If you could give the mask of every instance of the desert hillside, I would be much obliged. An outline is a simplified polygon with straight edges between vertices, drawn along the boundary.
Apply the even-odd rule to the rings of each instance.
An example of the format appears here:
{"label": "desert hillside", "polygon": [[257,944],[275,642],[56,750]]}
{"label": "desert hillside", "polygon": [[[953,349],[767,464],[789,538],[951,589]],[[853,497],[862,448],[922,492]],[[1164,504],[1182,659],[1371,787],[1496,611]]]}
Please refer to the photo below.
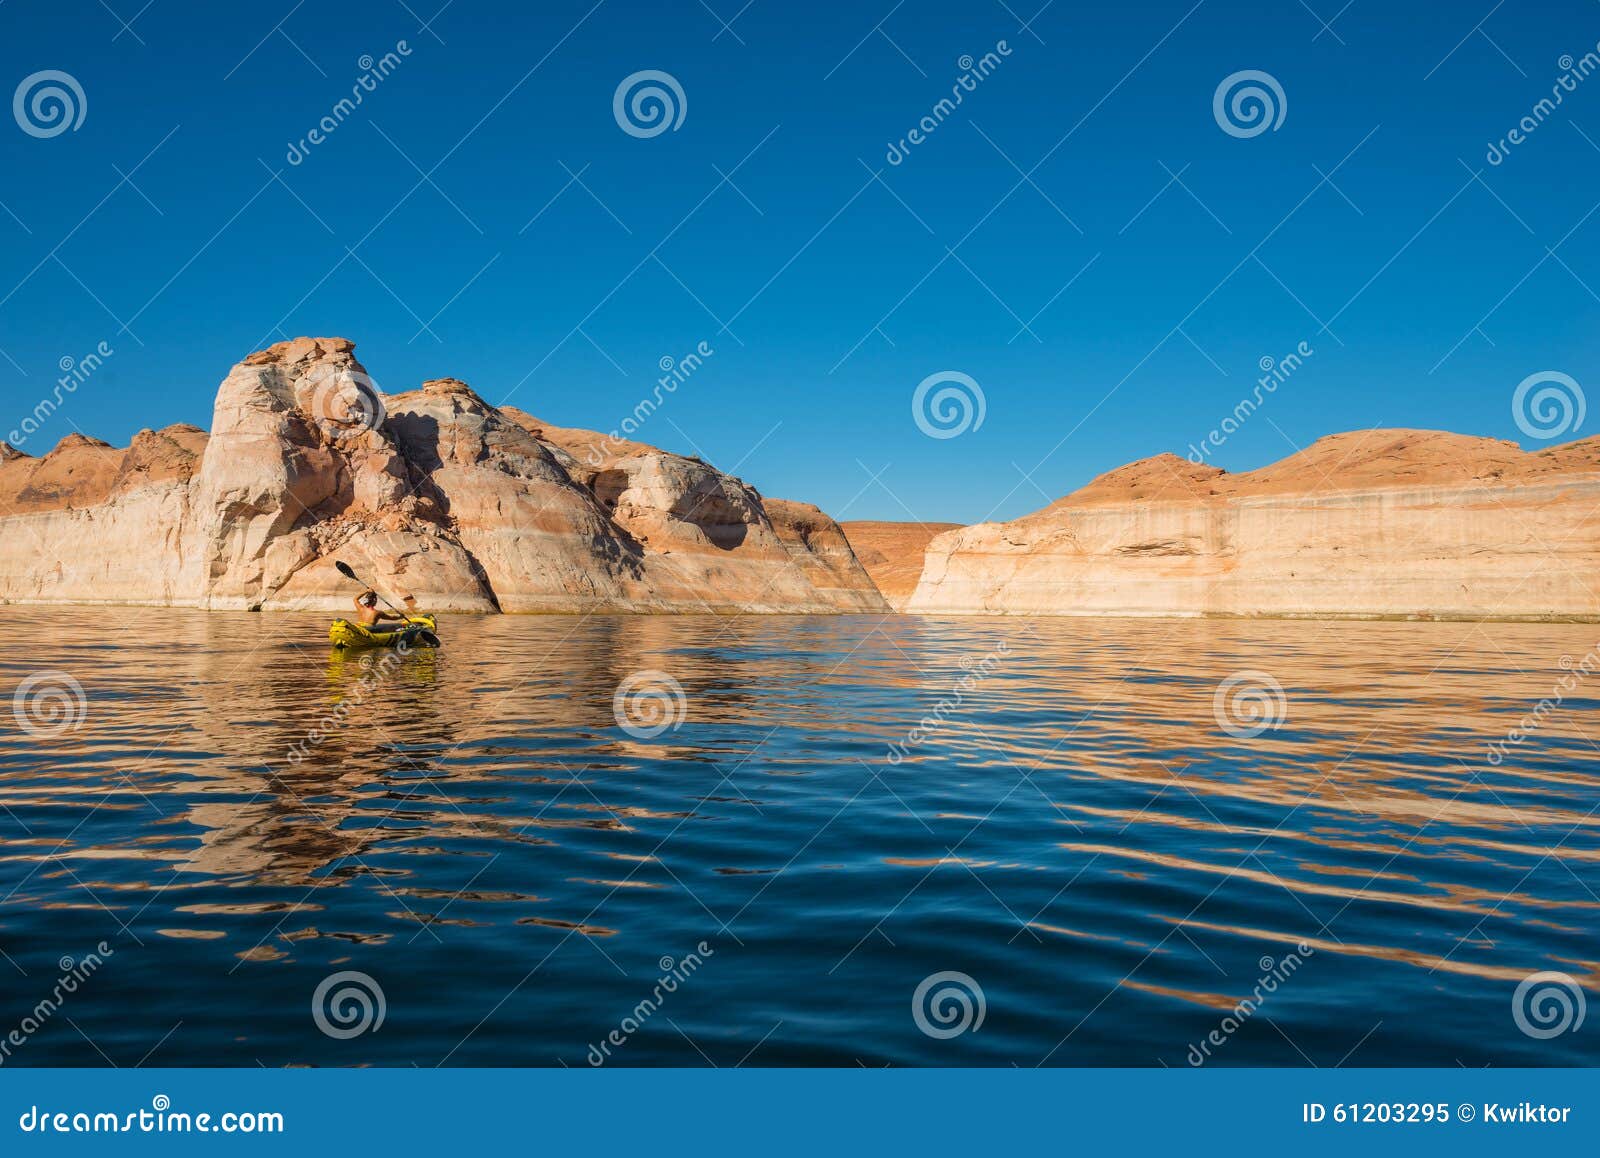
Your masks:
{"label": "desert hillside", "polygon": [[912,612],[1122,615],[1268,615],[1554,619],[1600,619],[1600,436],[1527,453],[1511,442],[1435,431],[1373,430],[1333,434],[1276,463],[1236,475],[1166,453],[1115,469],[1041,510],[1007,523],[985,523],[941,534],[928,545],[921,580],[905,606]]}

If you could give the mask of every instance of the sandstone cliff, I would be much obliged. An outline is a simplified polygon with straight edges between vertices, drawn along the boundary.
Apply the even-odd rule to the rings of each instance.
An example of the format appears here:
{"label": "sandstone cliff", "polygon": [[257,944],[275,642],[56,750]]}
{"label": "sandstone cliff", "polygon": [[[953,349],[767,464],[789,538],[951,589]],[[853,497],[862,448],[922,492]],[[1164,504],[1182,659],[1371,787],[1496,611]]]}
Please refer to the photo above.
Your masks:
{"label": "sandstone cliff", "polygon": [[1600,436],[1528,454],[1512,443],[1431,431],[1380,430],[1333,435],[1278,463],[1236,476],[1166,454],[1114,470],[1043,510],[1008,523],[983,523],[942,534],[929,543],[920,580],[906,607],[909,612],[1122,615],[1265,615],[1600,619]]}
{"label": "sandstone cliff", "polygon": [[902,611],[914,591],[921,576],[927,547],[935,537],[947,531],[959,529],[962,524],[948,523],[861,521],[845,521],[840,524],[855,554],[891,607]]}
{"label": "sandstone cliff", "polygon": [[[813,507],[768,498],[700,461],[639,444],[608,444],[596,433],[549,428],[515,409],[498,410],[457,379],[440,379],[393,397],[378,393],[347,340],[301,338],[255,353],[233,368],[218,389],[211,434],[184,425],[138,435],[125,450],[73,433],[41,459],[8,449],[0,458],[0,601],[146,604],[269,610],[347,608],[355,589],[332,565],[340,558],[390,592],[412,592],[430,609],[481,611],[839,612],[888,609],[835,523]],[[568,447],[609,445],[608,455],[576,457]]]}

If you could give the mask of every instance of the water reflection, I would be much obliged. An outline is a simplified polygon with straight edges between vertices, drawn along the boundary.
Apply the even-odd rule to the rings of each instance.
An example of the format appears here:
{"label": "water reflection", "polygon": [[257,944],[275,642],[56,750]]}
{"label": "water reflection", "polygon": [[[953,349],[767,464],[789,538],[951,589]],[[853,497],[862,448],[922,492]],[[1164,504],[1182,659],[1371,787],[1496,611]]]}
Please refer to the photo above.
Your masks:
{"label": "water reflection", "polygon": [[[648,990],[662,960],[714,942],[704,975],[675,996],[671,1022],[641,1031],[612,1064],[731,1064],[761,1038],[753,1063],[1173,1064],[1251,984],[1262,958],[1302,943],[1317,954],[1274,1001],[1273,1018],[1230,1041],[1222,1064],[1332,1064],[1358,1045],[1364,1064],[1575,1064],[1600,1060],[1579,1034],[1538,1042],[1517,1031],[1507,1006],[1516,981],[1551,968],[1598,992],[1592,926],[1600,898],[1600,789],[1588,727],[1596,695],[1582,685],[1497,767],[1485,755],[1595,642],[1590,626],[885,618],[454,617],[441,624],[442,651],[331,655],[318,616],[6,608],[0,693],[47,665],[82,684],[88,713],[77,729],[43,736],[0,725],[0,946],[16,965],[4,998],[26,1009],[55,958],[104,937],[121,950],[74,1016],[99,1052],[166,1064],[237,1062],[240,1047],[265,1064],[570,1064]],[[394,1018],[383,1034],[340,1042],[319,1033],[304,1008],[319,979],[347,967],[381,979]],[[905,1008],[919,980],[956,969],[982,981],[990,1008],[982,1033],[942,1042],[920,1033]],[[1266,671],[1282,685],[1285,719],[1254,739],[1227,734],[1213,711],[1218,681],[1240,671]],[[648,740],[619,729],[611,697],[625,677],[665,671],[684,688],[686,719]],[[16,1064],[104,1063],[74,1035],[49,1031]]]}

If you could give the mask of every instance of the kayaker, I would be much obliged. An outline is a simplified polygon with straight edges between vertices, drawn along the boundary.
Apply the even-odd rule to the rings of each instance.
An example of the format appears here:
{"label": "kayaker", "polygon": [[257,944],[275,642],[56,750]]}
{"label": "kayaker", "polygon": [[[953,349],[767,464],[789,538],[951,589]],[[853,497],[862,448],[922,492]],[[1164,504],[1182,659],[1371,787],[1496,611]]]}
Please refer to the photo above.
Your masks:
{"label": "kayaker", "polygon": [[378,598],[376,592],[369,588],[355,598],[354,603],[357,609],[356,623],[367,628],[373,628],[385,620],[400,620],[402,616],[386,611],[379,610],[377,606]]}

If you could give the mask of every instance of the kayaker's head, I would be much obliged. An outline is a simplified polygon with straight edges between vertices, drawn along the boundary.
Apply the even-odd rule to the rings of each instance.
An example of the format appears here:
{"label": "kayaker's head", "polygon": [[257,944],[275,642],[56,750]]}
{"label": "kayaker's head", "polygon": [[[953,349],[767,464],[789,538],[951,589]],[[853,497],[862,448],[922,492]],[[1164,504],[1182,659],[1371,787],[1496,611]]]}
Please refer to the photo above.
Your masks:
{"label": "kayaker's head", "polygon": [[363,606],[370,608],[375,607],[377,602],[377,596],[375,592],[369,589],[363,592],[358,598],[358,602]]}

